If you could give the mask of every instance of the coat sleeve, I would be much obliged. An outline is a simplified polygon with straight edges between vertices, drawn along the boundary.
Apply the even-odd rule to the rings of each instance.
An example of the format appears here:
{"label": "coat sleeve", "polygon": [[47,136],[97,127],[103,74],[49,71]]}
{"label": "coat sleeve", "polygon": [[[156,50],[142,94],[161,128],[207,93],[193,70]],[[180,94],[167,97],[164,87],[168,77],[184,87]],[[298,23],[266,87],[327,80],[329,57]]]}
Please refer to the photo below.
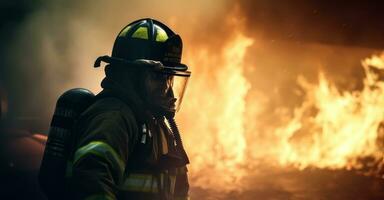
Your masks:
{"label": "coat sleeve", "polygon": [[73,199],[116,199],[117,187],[123,180],[124,171],[130,151],[129,149],[132,145],[132,135],[134,132],[134,125],[126,120],[119,111],[109,111],[98,115],[89,120],[86,124],[77,143],[73,156],[72,167],[72,171],[68,183]]}

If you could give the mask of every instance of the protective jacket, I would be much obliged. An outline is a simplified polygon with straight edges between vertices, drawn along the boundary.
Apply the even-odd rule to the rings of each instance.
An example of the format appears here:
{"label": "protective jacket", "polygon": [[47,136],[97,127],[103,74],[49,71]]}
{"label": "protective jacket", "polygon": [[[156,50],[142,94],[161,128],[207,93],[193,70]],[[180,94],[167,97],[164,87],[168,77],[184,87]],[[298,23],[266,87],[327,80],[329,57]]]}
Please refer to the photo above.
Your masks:
{"label": "protective jacket", "polygon": [[96,100],[80,117],[75,126],[75,138],[70,160],[68,164],[67,181],[68,191],[71,199],[84,199],[88,200],[99,199],[131,199],[140,200],[145,199],[158,200],[188,199],[188,193],[189,187],[186,166],[173,161],[178,160],[180,154],[173,135],[166,122],[164,116],[155,116],[146,109],[136,92],[129,86],[122,86],[107,77],[102,82],[103,91],[96,96]]}

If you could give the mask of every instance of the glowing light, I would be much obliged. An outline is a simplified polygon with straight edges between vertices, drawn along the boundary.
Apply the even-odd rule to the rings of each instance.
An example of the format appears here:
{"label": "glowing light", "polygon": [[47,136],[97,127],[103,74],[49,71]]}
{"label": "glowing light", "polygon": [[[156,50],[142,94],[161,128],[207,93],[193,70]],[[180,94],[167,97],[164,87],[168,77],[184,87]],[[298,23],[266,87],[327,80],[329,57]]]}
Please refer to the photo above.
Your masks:
{"label": "glowing light", "polygon": [[[220,53],[215,52],[210,55],[204,50],[200,51],[200,55],[194,55],[188,62],[192,66],[197,65],[206,67],[194,70],[195,75],[191,79],[192,84],[189,87],[187,92],[192,97],[183,105],[186,115],[181,117],[181,124],[185,125],[189,123],[189,119],[193,119],[194,124],[185,127],[185,133],[187,148],[194,161],[190,168],[194,184],[204,187],[221,189],[235,187],[235,185],[229,184],[238,180],[245,174],[240,167],[245,161],[245,154],[246,146],[244,125],[245,97],[250,87],[249,83],[245,78],[243,73],[245,66],[244,61],[244,57],[247,47],[251,45],[253,41],[241,34],[237,34],[223,49],[225,49]],[[206,174],[221,174],[214,178]],[[214,58],[219,55],[218,59]]]}
{"label": "glowing light", "polygon": [[[300,107],[295,110],[292,120],[284,126],[277,129],[275,133],[281,137],[281,154],[279,154],[279,160],[282,165],[293,165],[302,169],[310,166],[322,168],[336,168],[359,169],[364,166],[358,160],[365,157],[370,157],[377,161],[381,160],[383,155],[377,144],[378,135],[378,131],[384,118],[384,82],[378,78],[377,70],[371,69],[383,69],[384,54],[381,56],[374,56],[363,61],[362,65],[367,75],[363,81],[365,87],[360,91],[349,92],[347,91],[341,92],[331,83],[326,78],[324,74],[320,73],[318,84],[312,85],[300,78],[299,81],[306,92],[306,98]],[[312,115],[307,114],[315,109],[316,114]],[[305,136],[300,137],[300,132],[306,132]]]}

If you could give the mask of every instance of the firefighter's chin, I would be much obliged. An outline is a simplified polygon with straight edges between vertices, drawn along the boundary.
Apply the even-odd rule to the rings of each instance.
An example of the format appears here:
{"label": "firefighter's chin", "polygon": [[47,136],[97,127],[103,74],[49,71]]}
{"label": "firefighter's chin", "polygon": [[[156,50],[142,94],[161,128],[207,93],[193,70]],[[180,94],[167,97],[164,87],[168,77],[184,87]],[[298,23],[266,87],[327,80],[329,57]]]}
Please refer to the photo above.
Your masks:
{"label": "firefighter's chin", "polygon": [[176,104],[177,98],[169,97],[162,97],[162,98],[155,99],[157,100],[152,104],[153,110],[155,115],[166,116],[164,117],[169,117],[173,118],[174,115],[176,111]]}

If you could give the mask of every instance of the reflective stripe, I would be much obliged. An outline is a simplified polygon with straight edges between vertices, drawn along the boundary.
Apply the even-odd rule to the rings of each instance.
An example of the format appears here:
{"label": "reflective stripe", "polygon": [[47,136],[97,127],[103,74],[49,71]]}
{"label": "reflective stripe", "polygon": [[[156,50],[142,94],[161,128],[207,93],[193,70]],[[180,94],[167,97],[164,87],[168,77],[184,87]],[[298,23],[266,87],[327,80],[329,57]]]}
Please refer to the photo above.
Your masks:
{"label": "reflective stripe", "polygon": [[132,34],[132,38],[148,39],[148,28],[146,27],[140,27]]}
{"label": "reflective stripe", "polygon": [[158,192],[158,186],[157,181],[155,176],[147,174],[130,174],[124,182],[121,189],[125,191],[144,192],[151,192],[155,193]]}
{"label": "reflective stripe", "polygon": [[126,27],[124,30],[123,29],[119,35],[119,37],[122,36],[126,36],[126,35],[130,29],[132,27],[130,26]]}
{"label": "reflective stripe", "polygon": [[92,195],[84,199],[87,200],[115,200],[116,198],[109,195],[103,194],[100,194],[96,195]]}
{"label": "reflective stripe", "polygon": [[168,38],[168,36],[165,30],[164,30],[160,27],[158,25],[154,25],[155,28],[157,32],[156,39],[154,39],[158,42],[165,42]]}
{"label": "reflective stripe", "polygon": [[[143,174],[133,173],[128,176],[121,187],[121,190],[125,191],[138,192],[147,192],[156,193],[159,191],[157,177],[150,174]],[[172,175],[168,175],[161,173],[160,176],[159,174],[161,183],[160,184],[162,188],[163,186],[164,188],[163,184],[168,182],[170,185],[164,187],[169,188],[171,193],[173,195],[175,186],[176,176]],[[163,180],[167,177],[168,177],[170,181],[165,181]]]}
{"label": "reflective stripe", "polygon": [[90,154],[95,155],[104,159],[107,159],[112,165],[112,167],[118,170],[119,170],[119,174],[122,176],[124,172],[125,168],[125,164],[121,158],[115,151],[111,146],[104,142],[100,141],[94,141],[80,148],[75,152],[73,164],[76,165],[77,162],[82,158]]}

